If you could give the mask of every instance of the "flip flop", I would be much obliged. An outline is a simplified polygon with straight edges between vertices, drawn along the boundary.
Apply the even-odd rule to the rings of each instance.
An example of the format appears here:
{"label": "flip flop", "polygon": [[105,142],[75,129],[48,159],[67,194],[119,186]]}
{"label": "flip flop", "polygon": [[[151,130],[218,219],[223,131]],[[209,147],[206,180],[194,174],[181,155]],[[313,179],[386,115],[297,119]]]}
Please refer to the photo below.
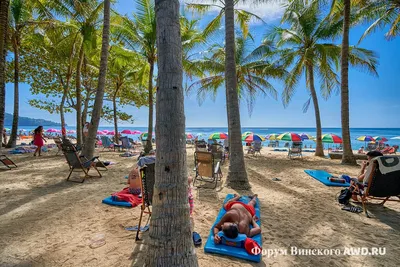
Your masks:
{"label": "flip flop", "polygon": [[202,242],[201,236],[196,232],[192,232],[194,233],[192,235],[194,244],[197,248],[197,246],[201,246]]}
{"label": "flip flop", "polygon": [[[137,231],[138,229],[138,225],[134,226],[128,227],[125,227],[125,230],[130,231]],[[147,232],[145,231],[149,230],[149,225],[144,225],[146,226],[140,227],[140,231],[143,232]]]}
{"label": "flip flop", "polygon": [[279,178],[272,178],[272,181],[281,181],[281,179]]}
{"label": "flip flop", "polygon": [[347,211],[354,213],[360,213],[364,210],[360,207],[354,206],[345,206],[341,209]]}

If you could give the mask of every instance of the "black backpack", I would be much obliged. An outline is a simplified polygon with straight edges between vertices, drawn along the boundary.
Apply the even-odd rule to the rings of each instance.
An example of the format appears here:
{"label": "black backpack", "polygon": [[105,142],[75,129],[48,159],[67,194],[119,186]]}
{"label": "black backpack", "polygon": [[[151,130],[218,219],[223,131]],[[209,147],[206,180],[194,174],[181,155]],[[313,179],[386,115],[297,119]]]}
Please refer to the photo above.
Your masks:
{"label": "black backpack", "polygon": [[350,199],[352,195],[352,191],[348,188],[344,189],[342,189],[338,197],[338,202],[341,204],[347,205],[348,204]]}

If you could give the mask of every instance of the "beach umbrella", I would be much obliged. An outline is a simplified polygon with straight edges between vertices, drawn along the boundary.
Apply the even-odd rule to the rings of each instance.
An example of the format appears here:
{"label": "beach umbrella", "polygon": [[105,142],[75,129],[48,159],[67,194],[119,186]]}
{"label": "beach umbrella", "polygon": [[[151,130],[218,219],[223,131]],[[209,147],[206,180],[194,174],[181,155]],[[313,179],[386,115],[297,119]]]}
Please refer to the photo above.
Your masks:
{"label": "beach umbrella", "polygon": [[115,131],[108,131],[106,132],[102,131],[107,135],[115,135]]}
{"label": "beach umbrella", "polygon": [[315,138],[313,136],[305,133],[301,133],[300,136],[302,140],[312,140]]}
{"label": "beach umbrella", "polygon": [[130,135],[141,134],[141,133],[140,131],[134,130],[132,130],[126,129],[121,132],[121,133]]}
{"label": "beach umbrella", "polygon": [[395,137],[391,138],[391,139],[395,139],[399,140],[400,138],[400,136]]}
{"label": "beach umbrella", "polygon": [[106,135],[106,133],[102,131],[98,130],[97,133],[97,135]]}
{"label": "beach umbrella", "polygon": [[[141,140],[147,140],[148,136],[148,134],[149,133],[145,132],[141,134],[140,137]],[[154,138],[154,133],[152,135]]]}
{"label": "beach umbrella", "polygon": [[67,133],[72,134],[76,133],[76,131],[74,130],[68,130]]}
{"label": "beach umbrella", "polygon": [[261,136],[260,135],[251,133],[252,134],[245,135],[247,136],[242,136],[242,141],[246,142],[261,141],[261,142],[266,140]]}
{"label": "beach umbrella", "polygon": [[242,135],[243,136],[241,137],[246,136],[250,134],[253,134],[253,132],[249,131],[247,131],[243,133]]}
{"label": "beach umbrella", "polygon": [[111,131],[108,130],[102,130],[102,132],[107,133]]}
{"label": "beach umbrella", "polygon": [[45,131],[51,133],[57,133],[55,132],[59,131],[53,128],[50,128]]}
{"label": "beach umbrella", "polygon": [[322,136],[322,142],[327,143],[336,143],[334,144],[342,143],[342,138],[334,134],[325,134],[323,135]]}
{"label": "beach umbrella", "polygon": [[280,135],[276,138],[277,140],[288,141],[301,142],[302,140],[301,136],[295,133],[287,132],[285,133],[284,133]]}
{"label": "beach umbrella", "polygon": [[186,139],[194,139],[194,135],[190,133],[186,133]]}
{"label": "beach umbrella", "polygon": [[227,139],[228,137],[229,136],[225,133],[221,132],[216,132],[218,133],[214,133],[210,135],[208,139],[211,140],[209,139],[213,140],[222,139]]}
{"label": "beach umbrella", "polygon": [[274,134],[270,134],[266,136],[266,139],[271,140],[277,140],[277,137],[281,134],[277,134],[273,133]]}
{"label": "beach umbrella", "polygon": [[389,140],[383,136],[374,136],[376,137],[373,137],[376,141],[385,142]]}
{"label": "beach umbrella", "polygon": [[4,128],[4,130],[8,131],[12,131],[11,130],[10,128]]}
{"label": "beach umbrella", "polygon": [[361,136],[359,137],[355,140],[367,142],[371,141],[375,141],[375,139],[371,136]]}

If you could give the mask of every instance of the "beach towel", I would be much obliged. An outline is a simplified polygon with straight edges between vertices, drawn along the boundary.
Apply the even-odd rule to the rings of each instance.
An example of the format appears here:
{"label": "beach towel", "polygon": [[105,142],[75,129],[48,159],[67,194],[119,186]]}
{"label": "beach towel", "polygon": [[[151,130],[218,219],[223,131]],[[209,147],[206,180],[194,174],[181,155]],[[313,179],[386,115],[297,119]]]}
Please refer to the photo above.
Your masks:
{"label": "beach towel", "polygon": [[[207,253],[212,253],[230,256],[238,258],[255,262],[261,262],[261,254],[257,255],[252,255],[247,252],[245,247],[241,245],[237,247],[233,246],[229,246],[222,244],[214,244],[214,237],[213,230],[214,226],[218,223],[225,214],[226,210],[222,207],[218,214],[216,219],[210,230],[209,236],[203,250]],[[259,234],[251,238],[259,245],[262,246],[262,236],[263,235]],[[258,199],[255,207],[256,217],[260,218],[260,213],[259,204]],[[237,243],[241,243],[245,241],[245,235],[239,235],[237,238]],[[242,197],[238,200],[247,204],[250,200],[250,197]],[[225,200],[224,199],[224,204],[235,196],[232,194],[228,194]],[[260,219],[257,221],[258,225],[262,225]]]}
{"label": "beach towel", "polygon": [[386,174],[392,172],[400,171],[400,157],[396,156],[386,156],[382,157],[379,157],[372,159],[377,161],[379,165],[379,169],[382,174]]}
{"label": "beach towel", "polygon": [[344,183],[342,183],[332,182],[328,179],[333,176],[333,175],[323,170],[304,170],[305,174],[306,173],[315,179],[324,184],[327,186],[345,187],[349,187],[350,185],[348,182]]}
{"label": "beach towel", "polygon": [[284,152],[288,152],[288,149],[286,148],[276,148],[272,151]]}
{"label": "beach towel", "polygon": [[[140,204],[142,203],[142,199],[138,195],[134,195],[129,192],[129,187],[125,188],[119,192],[112,194],[111,197],[105,198],[102,202],[106,204],[113,205],[122,206],[135,207]],[[128,204],[123,204],[123,203],[127,203]]]}

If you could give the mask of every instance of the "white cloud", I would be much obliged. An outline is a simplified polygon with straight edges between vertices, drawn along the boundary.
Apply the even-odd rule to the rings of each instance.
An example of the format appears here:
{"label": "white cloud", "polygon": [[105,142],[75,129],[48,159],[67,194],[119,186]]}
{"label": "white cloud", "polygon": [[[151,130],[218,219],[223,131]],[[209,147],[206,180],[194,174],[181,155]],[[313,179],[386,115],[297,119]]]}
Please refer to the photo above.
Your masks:
{"label": "white cloud", "polygon": [[[283,0],[269,1],[266,3],[262,3],[254,4],[254,1],[249,0],[247,1],[241,1],[237,4],[235,8],[245,10],[255,14],[260,17],[266,22],[270,21],[274,21],[281,18],[284,10],[283,6],[288,0]],[[204,0],[186,0],[185,3],[213,4],[214,1]],[[210,10],[217,13],[220,9],[216,7]],[[221,4],[219,1],[214,4],[221,6]],[[253,21],[254,24],[257,21]]]}

